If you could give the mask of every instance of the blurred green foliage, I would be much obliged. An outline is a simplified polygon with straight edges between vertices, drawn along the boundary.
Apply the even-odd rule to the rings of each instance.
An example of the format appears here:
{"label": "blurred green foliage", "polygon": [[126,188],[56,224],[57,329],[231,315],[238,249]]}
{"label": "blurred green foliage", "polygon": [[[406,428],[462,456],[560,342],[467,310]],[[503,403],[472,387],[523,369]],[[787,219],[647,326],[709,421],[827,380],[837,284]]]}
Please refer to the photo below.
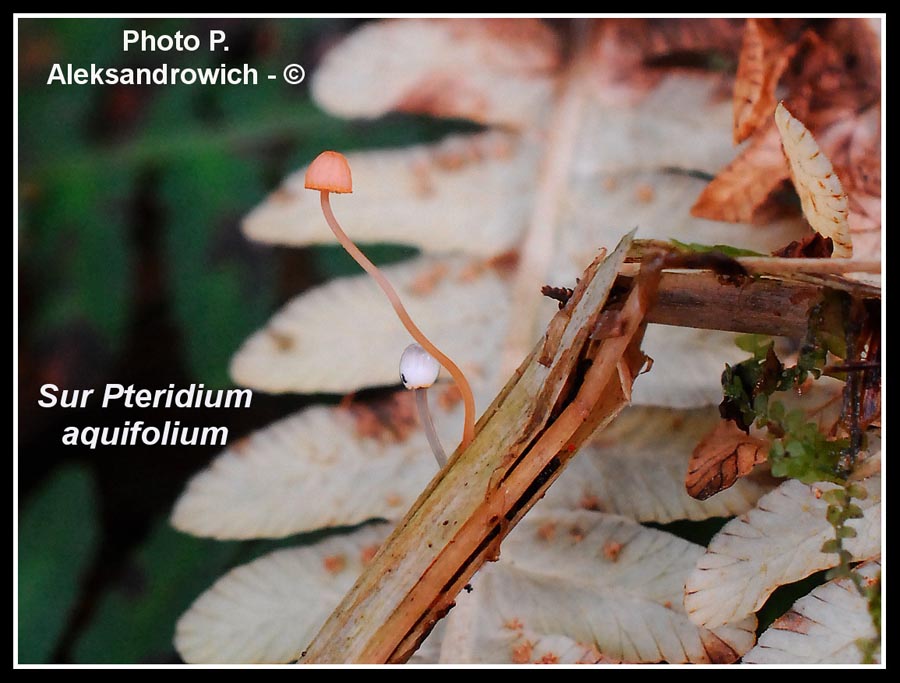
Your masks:
{"label": "blurred green foliage", "polygon": [[264,322],[268,311],[267,286],[260,291],[247,291],[241,264],[231,261],[212,263],[217,234],[223,215],[237,216],[264,193],[252,166],[241,159],[229,159],[225,152],[210,153],[173,163],[163,181],[161,191],[170,229],[166,233],[165,246],[176,315],[186,336],[188,361],[196,376],[211,385],[227,385],[227,357],[250,331]]}
{"label": "blurred green foliage", "polygon": [[82,580],[95,554],[99,538],[99,527],[95,502],[94,484],[88,471],[82,466],[67,466],[56,471],[50,479],[38,489],[19,519],[18,549],[18,659],[20,663],[50,663],[59,638],[66,626],[78,601]]}
{"label": "blurred green foliage", "polygon": [[36,314],[40,330],[49,333],[79,318],[83,319],[108,341],[114,343],[121,339],[127,319],[132,259],[127,239],[124,204],[132,180],[129,173],[116,174],[99,167],[92,167],[77,173],[65,174],[57,181],[50,184],[32,220],[23,220],[23,250],[41,277],[40,286],[45,299]]}
{"label": "blurred green foliage", "polygon": [[171,656],[174,626],[178,618],[198,595],[211,585],[235,560],[241,544],[194,538],[177,532],[163,520],[133,558],[128,561],[123,577],[102,597],[88,626],[76,643],[73,656],[75,663],[96,664],[165,663]]}

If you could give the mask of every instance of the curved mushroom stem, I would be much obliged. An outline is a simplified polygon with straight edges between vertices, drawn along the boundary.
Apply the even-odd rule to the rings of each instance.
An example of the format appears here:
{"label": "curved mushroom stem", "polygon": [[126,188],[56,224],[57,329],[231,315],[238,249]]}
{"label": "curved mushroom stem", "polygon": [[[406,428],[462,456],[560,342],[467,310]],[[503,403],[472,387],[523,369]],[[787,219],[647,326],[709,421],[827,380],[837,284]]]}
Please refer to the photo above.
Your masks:
{"label": "curved mushroom stem", "polygon": [[[460,390],[463,399],[465,412],[463,436],[460,446],[464,449],[474,438],[475,409],[474,398],[471,388],[460,368],[431,342],[412,321],[393,287],[381,272],[361,251],[350,239],[342,229],[332,211],[328,191],[322,189],[320,193],[322,210],[329,225],[338,240],[344,248],[359,265],[366,270],[378,284],[389,300],[401,321],[414,339],[447,370]],[[432,423],[429,417],[428,423]]]}
{"label": "curved mushroom stem", "polygon": [[426,388],[418,388],[414,390],[416,402],[420,418],[430,446],[434,454],[440,469],[441,469],[447,464],[447,457],[437,434],[428,405]]}

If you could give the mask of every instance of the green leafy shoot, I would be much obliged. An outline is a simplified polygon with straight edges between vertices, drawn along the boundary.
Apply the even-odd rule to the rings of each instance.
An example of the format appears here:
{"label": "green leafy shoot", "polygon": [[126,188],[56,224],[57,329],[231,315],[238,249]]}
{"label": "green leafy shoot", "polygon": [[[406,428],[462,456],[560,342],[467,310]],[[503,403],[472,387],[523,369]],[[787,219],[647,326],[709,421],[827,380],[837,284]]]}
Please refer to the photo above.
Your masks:
{"label": "green leafy shoot", "polygon": [[783,403],[772,398],[775,393],[799,387],[810,378],[819,379],[824,372],[848,383],[844,395],[855,390],[851,373],[826,370],[830,355],[852,362],[858,355],[859,338],[869,321],[859,314],[863,308],[846,293],[826,290],[822,300],[810,309],[807,334],[795,365],[786,368],[775,352],[773,340],[759,335],[743,335],[736,340],[737,346],[751,355],[748,359],[733,366],[727,365],[722,375],[723,397],[719,413],[748,432],[753,425],[767,429],[773,442],[768,454],[773,476],[794,478],[809,484],[821,481],[835,482],[842,486],[824,493],[827,504],[826,519],[834,529],[834,536],[821,546],[821,553],[838,555],[838,564],[826,573],[826,579],[848,578],[866,600],[877,635],[857,642],[865,663],[872,663],[880,645],[880,579],[870,584],[860,575],[851,571],[852,554],[843,546],[844,539],[856,537],[857,531],[847,522],[863,517],[862,509],[853,500],[863,500],[867,494],[865,488],[847,480],[865,439],[858,420],[852,420],[851,438],[833,438],[822,432],[817,423],[808,421],[805,412],[798,409],[787,411]]}
{"label": "green leafy shoot", "polygon": [[835,537],[822,544],[821,552],[838,554],[839,564],[827,572],[826,579],[847,578],[853,583],[857,591],[867,602],[867,607],[877,635],[871,639],[861,638],[856,643],[862,654],[864,663],[874,663],[874,656],[880,646],[881,624],[881,594],[880,573],[875,581],[870,582],[857,572],[853,572],[851,567],[852,555],[843,545],[843,539],[856,537],[857,533],[855,529],[847,524],[849,520],[863,518],[863,511],[852,501],[865,499],[868,495],[866,489],[859,484],[849,483],[843,487],[828,491],[823,496],[827,503],[826,518],[835,529]]}
{"label": "green leafy shoot", "polygon": [[754,354],[751,358],[733,366],[727,365],[722,375],[724,398],[720,406],[720,413],[724,419],[731,419],[742,429],[749,432],[750,427],[761,417],[760,411],[764,409],[768,397],[776,391],[783,391],[792,385],[791,379],[784,376],[784,368],[774,351],[774,341],[763,342],[760,338],[751,339],[747,336],[743,340],[743,348]]}
{"label": "green leafy shoot", "polygon": [[805,422],[801,411],[791,411],[784,422],[779,423],[769,419],[770,423],[777,424],[784,432],[784,438],[775,440],[770,451],[769,457],[773,475],[777,477],[790,477],[806,483],[825,481],[842,482],[848,473],[842,470],[842,453],[849,445],[849,439],[830,440],[822,433],[815,422]]}
{"label": "green leafy shoot", "polygon": [[765,256],[765,254],[746,249],[720,244],[710,245],[706,245],[698,243],[687,243],[674,239],[670,239],[670,242],[679,249],[686,252],[701,253],[719,252],[723,254],[734,258],[744,256]]}
{"label": "green leafy shoot", "polygon": [[720,414],[748,432],[753,425],[767,429],[774,442],[769,455],[773,476],[796,478],[806,484],[821,480],[844,483],[854,460],[849,439],[833,439],[822,433],[816,423],[807,421],[801,410],[787,412],[781,402],[772,399],[773,394],[800,387],[810,376],[819,379],[831,355],[844,358],[847,352],[845,330],[850,308],[849,296],[842,292],[828,290],[818,304],[810,309],[807,334],[795,365],[786,368],[775,352],[773,340],[759,335],[743,335],[736,340],[737,346],[751,354],[750,358],[733,366],[727,364],[722,376],[723,400],[720,406]]}

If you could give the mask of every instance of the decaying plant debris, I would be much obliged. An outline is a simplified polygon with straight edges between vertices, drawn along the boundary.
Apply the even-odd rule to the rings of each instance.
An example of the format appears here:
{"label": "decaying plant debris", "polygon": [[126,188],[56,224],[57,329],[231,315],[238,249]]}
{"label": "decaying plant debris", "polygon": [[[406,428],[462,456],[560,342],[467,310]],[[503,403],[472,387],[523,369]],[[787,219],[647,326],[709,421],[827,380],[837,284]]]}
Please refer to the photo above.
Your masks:
{"label": "decaying plant debris", "polygon": [[[642,266],[626,289],[619,275],[632,241],[627,237],[607,259],[598,259],[586,270],[565,306],[551,322],[544,340],[536,347],[481,419],[475,441],[469,448],[457,453],[407,514],[305,652],[302,662],[402,662],[408,658],[452,605],[455,597],[484,562],[498,559],[501,541],[561,472],[583,441],[611,420],[628,402],[632,384],[648,359],[640,352],[641,335],[656,301],[663,268],[668,261],[683,265],[684,258],[639,247],[644,256]],[[701,304],[714,315],[721,308],[716,292],[727,287],[742,288],[742,284],[719,277],[708,284]],[[616,332],[599,339],[595,331],[604,328],[604,316],[617,318]],[[794,283],[782,277],[771,278],[790,292]]]}

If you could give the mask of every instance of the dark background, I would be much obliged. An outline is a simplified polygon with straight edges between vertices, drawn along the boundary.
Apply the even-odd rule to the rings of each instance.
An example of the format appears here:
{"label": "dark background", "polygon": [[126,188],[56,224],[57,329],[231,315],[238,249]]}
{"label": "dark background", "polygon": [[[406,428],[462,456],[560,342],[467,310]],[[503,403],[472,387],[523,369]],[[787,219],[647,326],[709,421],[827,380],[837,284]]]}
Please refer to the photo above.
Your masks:
{"label": "dark background", "polygon": [[[178,662],[171,643],[176,618],[225,570],[278,546],[301,541],[226,543],[189,537],[170,529],[166,518],[189,477],[222,449],[215,447],[65,447],[60,440],[65,426],[118,426],[139,419],[157,426],[174,419],[186,426],[222,425],[229,428],[229,443],[312,402],[334,402],[340,397],[255,394],[250,410],[146,410],[98,407],[108,382],[141,387],[231,386],[227,371],[230,356],[280,305],[304,289],[341,274],[356,273],[356,265],[337,247],[285,249],[256,246],[241,236],[239,220],[288,174],[328,147],[342,150],[411,144],[436,139],[459,126],[422,117],[398,116],[367,123],[330,118],[310,101],[308,80],[297,86],[262,78],[258,86],[104,86],[45,84],[52,66],[211,66],[246,63],[278,74],[289,62],[303,64],[308,76],[329,46],[360,24],[360,20],[76,19],[19,19],[18,358],[19,662]],[[122,52],[122,30],[143,28],[157,36],[181,31],[202,37],[197,52]],[[68,389],[96,389],[85,410],[38,407],[39,388],[47,382]],[[376,261],[387,262],[414,255],[414,249],[384,245],[368,250]],[[205,41],[210,29],[225,30],[229,52],[210,52]]]}

